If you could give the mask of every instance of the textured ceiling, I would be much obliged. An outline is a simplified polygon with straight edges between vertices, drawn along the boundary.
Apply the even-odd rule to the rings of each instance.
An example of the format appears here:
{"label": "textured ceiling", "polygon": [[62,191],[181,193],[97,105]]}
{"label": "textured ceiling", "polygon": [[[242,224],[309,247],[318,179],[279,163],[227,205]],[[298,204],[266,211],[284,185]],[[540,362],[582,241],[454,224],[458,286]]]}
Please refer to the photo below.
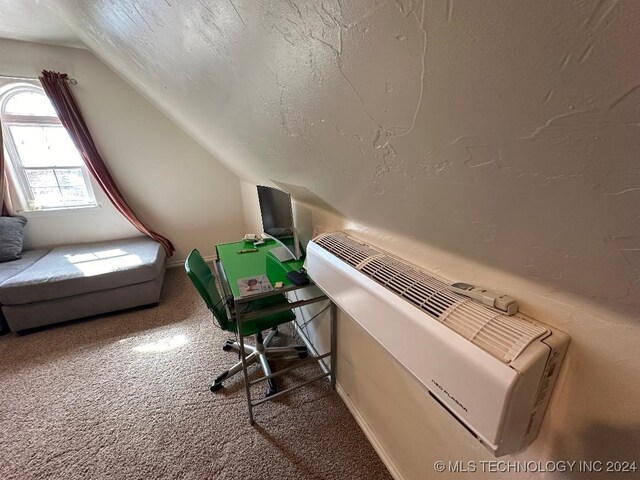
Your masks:
{"label": "textured ceiling", "polygon": [[54,13],[40,0],[0,0],[0,38],[4,38],[57,45],[79,48],[86,48],[65,22]]}
{"label": "textured ceiling", "polygon": [[619,303],[640,305],[640,169],[638,165],[640,112],[640,1],[562,1],[431,0],[361,1],[145,0],[134,2],[119,0],[49,0],[49,4],[74,28],[87,45],[242,178],[294,186],[351,219],[388,229],[560,288]]}

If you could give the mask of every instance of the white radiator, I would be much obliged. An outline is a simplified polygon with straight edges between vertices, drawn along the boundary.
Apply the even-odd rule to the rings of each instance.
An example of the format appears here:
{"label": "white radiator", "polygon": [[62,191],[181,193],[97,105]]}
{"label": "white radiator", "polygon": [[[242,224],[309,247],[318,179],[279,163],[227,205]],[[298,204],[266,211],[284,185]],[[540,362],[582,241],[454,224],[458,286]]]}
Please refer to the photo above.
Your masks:
{"label": "white radiator", "polygon": [[306,265],[307,271],[316,284],[343,310],[352,317],[424,385],[436,400],[497,456],[522,450],[535,439],[543,417],[569,341],[568,335],[521,315],[506,316],[449,290],[447,282],[377,248],[368,245],[341,232],[320,234],[308,244]]}

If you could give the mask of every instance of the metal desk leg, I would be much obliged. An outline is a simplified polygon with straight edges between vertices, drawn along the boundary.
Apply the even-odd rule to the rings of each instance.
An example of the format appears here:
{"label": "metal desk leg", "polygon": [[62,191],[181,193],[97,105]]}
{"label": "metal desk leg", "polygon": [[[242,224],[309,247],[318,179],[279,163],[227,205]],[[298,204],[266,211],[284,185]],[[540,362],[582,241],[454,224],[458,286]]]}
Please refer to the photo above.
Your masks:
{"label": "metal desk leg", "polygon": [[249,415],[249,421],[250,425],[254,425],[253,408],[251,397],[249,380],[246,362],[245,353],[244,342],[244,338],[242,334],[242,315],[238,314],[236,319],[237,323],[237,327],[239,339],[240,349],[240,356],[241,360],[244,379],[245,388],[246,392]]}
{"label": "metal desk leg", "polygon": [[331,386],[335,391],[336,376],[337,354],[337,308],[335,304],[331,302],[330,310],[331,330],[331,378]]}
{"label": "metal desk leg", "polygon": [[[240,354],[248,406],[250,424],[254,425],[253,407],[261,404],[269,400],[273,400],[279,396],[301,387],[313,381],[329,376],[332,388],[335,389],[336,379],[337,349],[337,307],[331,301],[330,306],[330,321],[331,335],[330,339],[331,347],[330,353],[326,353],[318,357],[319,360],[331,355],[330,367],[330,371],[326,372],[326,364],[324,365],[323,374],[261,400],[254,402],[252,401],[250,388],[252,384],[277,376],[296,367],[290,367],[286,368],[280,372],[269,373],[264,377],[250,382],[249,379],[246,360],[244,342],[244,337],[240,333],[242,330],[242,314],[237,314],[236,319],[239,338]],[[326,299],[324,296],[309,300],[298,302],[288,306],[294,308]],[[250,313],[246,316],[251,319],[257,314],[255,313]],[[312,347],[308,347],[310,350],[315,352]]]}

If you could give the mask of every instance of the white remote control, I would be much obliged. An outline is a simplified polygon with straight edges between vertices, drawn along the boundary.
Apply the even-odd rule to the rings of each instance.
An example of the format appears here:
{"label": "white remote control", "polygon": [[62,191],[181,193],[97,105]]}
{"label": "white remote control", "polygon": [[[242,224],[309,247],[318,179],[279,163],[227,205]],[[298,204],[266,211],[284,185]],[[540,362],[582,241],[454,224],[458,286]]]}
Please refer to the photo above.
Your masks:
{"label": "white remote control", "polygon": [[505,313],[507,315],[513,315],[519,311],[519,305],[515,299],[507,295],[498,293],[498,292],[481,287],[460,282],[449,285],[452,291],[479,301],[485,305]]}

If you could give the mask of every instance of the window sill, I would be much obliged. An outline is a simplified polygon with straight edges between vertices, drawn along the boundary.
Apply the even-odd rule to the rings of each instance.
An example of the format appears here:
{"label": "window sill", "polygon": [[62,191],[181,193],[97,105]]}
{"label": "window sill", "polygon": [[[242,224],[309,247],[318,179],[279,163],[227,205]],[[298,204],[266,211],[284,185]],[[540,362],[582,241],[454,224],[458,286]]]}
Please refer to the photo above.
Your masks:
{"label": "window sill", "polygon": [[35,218],[53,216],[59,216],[85,214],[95,214],[100,210],[101,206],[97,203],[96,205],[86,206],[56,208],[48,209],[24,211],[18,211],[17,214],[29,218]]}

